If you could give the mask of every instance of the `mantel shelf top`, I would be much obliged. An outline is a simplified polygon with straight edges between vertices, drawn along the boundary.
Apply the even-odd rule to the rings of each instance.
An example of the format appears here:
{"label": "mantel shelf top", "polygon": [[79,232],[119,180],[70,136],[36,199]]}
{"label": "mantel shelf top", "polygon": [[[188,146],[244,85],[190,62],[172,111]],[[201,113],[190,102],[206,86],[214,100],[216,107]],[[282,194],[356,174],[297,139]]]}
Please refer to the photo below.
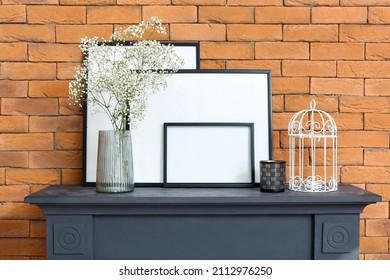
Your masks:
{"label": "mantel shelf top", "polygon": [[53,205],[57,204],[86,205],[98,204],[103,205],[114,205],[122,204],[126,205],[137,204],[151,205],[164,204],[197,204],[201,205],[208,204],[250,204],[265,205],[269,204],[276,205],[305,204],[361,204],[363,205],[382,201],[380,196],[351,185],[341,185],[337,192],[319,193],[297,192],[287,190],[281,193],[268,193],[260,192],[259,188],[159,188],[145,187],[135,188],[134,192],[113,194],[101,193],[97,193],[94,187],[73,186],[65,185],[53,185],[41,190],[26,197],[24,202],[40,205]]}

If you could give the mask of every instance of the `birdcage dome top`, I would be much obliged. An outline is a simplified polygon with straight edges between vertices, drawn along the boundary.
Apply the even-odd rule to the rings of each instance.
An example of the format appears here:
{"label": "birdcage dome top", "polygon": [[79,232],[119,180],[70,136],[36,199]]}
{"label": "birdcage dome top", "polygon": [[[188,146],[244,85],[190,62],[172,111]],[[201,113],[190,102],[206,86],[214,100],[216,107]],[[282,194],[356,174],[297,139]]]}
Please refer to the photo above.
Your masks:
{"label": "birdcage dome top", "polygon": [[333,118],[327,113],[321,110],[316,109],[316,104],[315,100],[311,100],[310,105],[310,109],[302,110],[296,113],[291,119],[288,126],[288,135],[291,137],[314,138],[333,138],[337,137],[337,127],[335,122]]}

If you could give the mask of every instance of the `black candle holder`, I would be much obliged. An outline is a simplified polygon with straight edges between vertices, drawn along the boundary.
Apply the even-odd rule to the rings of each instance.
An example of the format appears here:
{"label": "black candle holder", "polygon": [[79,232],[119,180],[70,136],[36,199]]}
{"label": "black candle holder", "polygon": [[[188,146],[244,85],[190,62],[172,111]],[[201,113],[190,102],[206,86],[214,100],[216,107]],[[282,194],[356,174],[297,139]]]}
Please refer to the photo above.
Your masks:
{"label": "black candle holder", "polygon": [[265,192],[283,192],[285,189],[285,178],[286,162],[279,160],[264,160],[260,162],[260,191]]}

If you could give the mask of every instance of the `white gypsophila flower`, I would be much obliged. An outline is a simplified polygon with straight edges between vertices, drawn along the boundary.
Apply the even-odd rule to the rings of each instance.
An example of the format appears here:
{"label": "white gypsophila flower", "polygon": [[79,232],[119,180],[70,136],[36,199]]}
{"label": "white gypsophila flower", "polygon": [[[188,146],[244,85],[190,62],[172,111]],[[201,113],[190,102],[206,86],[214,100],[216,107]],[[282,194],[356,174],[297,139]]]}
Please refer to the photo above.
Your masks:
{"label": "white gypsophila flower", "polygon": [[[144,113],[148,104],[148,96],[166,88],[167,84],[166,78],[171,74],[178,71],[184,62],[176,54],[172,45],[165,45],[153,40],[139,40],[148,30],[153,29],[160,33],[166,32],[161,20],[153,16],[150,21],[131,26],[125,29],[120,29],[114,32],[109,42],[103,41],[99,42],[97,38],[85,38],[81,40],[80,48],[84,55],[83,63],[76,68],[75,80],[70,82],[69,87],[70,101],[81,106],[85,102],[98,106],[107,114],[115,130],[125,130],[127,122],[134,128],[144,117]],[[125,46],[125,39],[137,39],[131,44]]]}

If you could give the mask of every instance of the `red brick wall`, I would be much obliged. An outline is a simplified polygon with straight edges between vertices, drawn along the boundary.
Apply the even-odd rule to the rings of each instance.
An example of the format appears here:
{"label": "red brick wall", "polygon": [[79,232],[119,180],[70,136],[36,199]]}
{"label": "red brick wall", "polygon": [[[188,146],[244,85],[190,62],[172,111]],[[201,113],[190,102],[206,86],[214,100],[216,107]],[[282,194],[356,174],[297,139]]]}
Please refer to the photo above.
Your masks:
{"label": "red brick wall", "polygon": [[389,144],[390,110],[390,0],[0,0],[0,220],[0,259],[45,258],[45,231],[44,216],[39,208],[22,203],[25,196],[49,184],[72,184],[81,182],[82,112],[67,104],[67,85],[74,73],[73,68],[82,58],[77,46],[81,36],[109,36],[114,28],[138,22],[155,15],[163,19],[169,30],[169,35],[160,38],[174,41],[197,40],[201,41],[201,68],[225,69],[271,69],[273,77],[273,117],[275,154],[277,159],[288,159],[286,126],[293,113],[308,106],[309,100],[315,97],[319,108],[333,113],[339,128],[339,157],[341,182],[354,184],[383,196],[383,202],[366,208],[361,219],[361,257],[367,259],[390,259],[389,245],[390,231],[389,209],[390,189],[390,153]]}

